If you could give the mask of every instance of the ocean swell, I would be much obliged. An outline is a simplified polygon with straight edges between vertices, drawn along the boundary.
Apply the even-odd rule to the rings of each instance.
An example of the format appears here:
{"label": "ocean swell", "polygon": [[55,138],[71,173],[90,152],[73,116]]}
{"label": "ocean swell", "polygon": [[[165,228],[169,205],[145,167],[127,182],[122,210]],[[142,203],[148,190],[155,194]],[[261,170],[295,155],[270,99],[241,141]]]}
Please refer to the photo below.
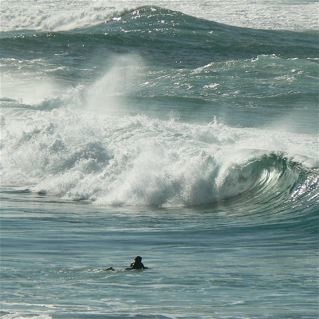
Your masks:
{"label": "ocean swell", "polygon": [[[85,57],[102,49],[111,51],[134,52],[144,53],[145,58],[156,52],[159,62],[164,63],[169,55],[175,64],[179,59],[183,65],[188,64],[198,65],[198,61],[192,61],[195,57],[190,53],[195,52],[209,63],[213,56],[215,61],[242,58],[251,58],[264,54],[275,54],[287,57],[317,57],[318,48],[316,31],[304,33],[300,32],[264,30],[250,29],[230,26],[186,15],[180,12],[156,7],[147,6],[124,12],[95,25],[84,26],[67,31],[37,32],[30,30],[1,32],[1,41],[2,51],[10,57],[14,54],[18,56],[22,49],[25,58],[28,52],[32,58],[45,55],[48,50],[52,56],[63,53],[80,62]],[[192,59],[186,58],[192,55]]]}
{"label": "ocean swell", "polygon": [[301,30],[318,29],[316,13],[317,9],[315,1],[296,1],[291,5],[286,1],[280,1],[272,4],[262,1],[256,1],[252,6],[250,1],[228,0],[221,2],[217,0],[192,2],[191,4],[184,1],[176,0],[108,0],[107,2],[103,0],[81,0],[79,1],[67,0],[55,5],[48,1],[26,0],[17,4],[10,2],[3,2],[1,5],[1,16],[0,29],[3,31],[16,29],[27,29],[49,31],[54,31],[69,30],[96,24],[106,21],[112,18],[120,19],[121,13],[133,8],[137,10],[142,6],[155,4],[162,7],[177,11],[182,11],[187,14],[209,20],[213,20],[229,24],[233,24],[239,26],[246,26],[262,29],[278,29]]}

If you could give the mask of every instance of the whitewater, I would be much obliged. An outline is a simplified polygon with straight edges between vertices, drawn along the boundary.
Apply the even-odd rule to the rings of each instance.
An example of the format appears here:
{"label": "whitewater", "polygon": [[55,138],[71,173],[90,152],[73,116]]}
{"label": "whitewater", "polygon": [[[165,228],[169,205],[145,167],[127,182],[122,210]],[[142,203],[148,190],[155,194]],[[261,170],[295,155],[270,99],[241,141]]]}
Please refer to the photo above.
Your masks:
{"label": "whitewater", "polygon": [[[0,113],[1,283],[0,316],[5,319],[98,318],[268,318],[318,318],[318,203],[319,199],[318,90],[318,3],[314,1],[172,1],[38,1],[1,1],[0,46]],[[142,272],[124,270],[138,254],[149,269]],[[105,270],[112,266],[116,271]]]}

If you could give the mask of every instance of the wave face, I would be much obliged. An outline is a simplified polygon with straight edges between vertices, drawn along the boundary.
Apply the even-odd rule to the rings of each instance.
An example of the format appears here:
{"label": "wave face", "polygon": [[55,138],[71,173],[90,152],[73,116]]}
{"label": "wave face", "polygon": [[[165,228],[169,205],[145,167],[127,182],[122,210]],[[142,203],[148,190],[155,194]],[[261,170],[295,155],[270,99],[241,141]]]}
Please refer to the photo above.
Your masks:
{"label": "wave face", "polygon": [[7,31],[1,33],[0,58],[4,83],[1,94],[1,183],[3,187],[13,186],[27,187],[36,192],[47,193],[74,200],[88,200],[95,204],[167,207],[182,207],[234,204],[252,212],[272,211],[279,214],[284,211],[316,211],[318,202],[318,169],[317,112],[318,44],[316,32],[269,31],[239,28],[189,16],[180,12],[149,6],[123,11],[105,22],[61,32]]}
{"label": "wave face", "polygon": [[[97,25],[74,28],[70,31],[45,33],[34,33],[34,31],[8,31],[2,33],[3,51],[9,55],[23,47],[23,54],[30,53],[30,59],[43,54],[48,50],[56,55],[62,49],[69,53],[80,55],[83,59],[87,54],[92,54],[93,49],[97,51],[103,48],[125,52],[144,49],[146,55],[150,55],[155,51],[161,63],[168,62],[168,53],[172,60],[171,63],[176,63],[176,57],[182,62],[195,64],[199,63],[198,59],[194,60],[194,51],[200,56],[201,63],[205,56],[208,62],[212,57],[216,60],[228,60],[232,58],[251,57],[258,55],[265,55],[278,54],[288,57],[301,57],[316,58],[318,47],[316,40],[317,31],[300,32],[278,31],[247,29],[229,26],[206,20],[200,19],[177,12],[157,7],[146,6],[132,10],[124,11]],[[190,54],[193,59],[186,59]]]}
{"label": "wave face", "polygon": [[2,31],[22,29],[29,29],[47,31],[56,31],[69,30],[95,24],[99,24],[132,8],[136,8],[147,5],[155,5],[176,11],[181,11],[189,15],[201,18],[244,27],[249,27],[261,29],[276,29],[303,30],[318,29],[317,12],[318,9],[316,1],[310,0],[274,1],[270,3],[267,1],[260,0],[256,1],[252,4],[250,0],[226,0],[221,3],[219,0],[215,0],[205,1],[201,0],[194,2],[175,0],[108,0],[107,2],[103,0],[82,0],[78,1],[68,0],[56,4],[43,0],[26,0],[22,1],[6,1],[1,4],[1,21],[0,26]]}

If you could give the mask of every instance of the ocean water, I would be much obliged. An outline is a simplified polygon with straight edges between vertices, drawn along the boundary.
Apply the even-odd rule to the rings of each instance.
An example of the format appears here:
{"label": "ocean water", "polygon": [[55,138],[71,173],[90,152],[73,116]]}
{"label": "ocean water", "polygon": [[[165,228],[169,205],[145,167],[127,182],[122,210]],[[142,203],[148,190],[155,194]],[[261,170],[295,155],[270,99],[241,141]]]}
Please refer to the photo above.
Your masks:
{"label": "ocean water", "polygon": [[[1,1],[0,63],[1,149],[0,177],[1,249],[0,317],[6,319],[131,318],[184,319],[265,318],[314,319],[319,317],[318,239],[319,187],[318,108],[318,2],[308,0],[292,1],[138,1],[43,1]],[[136,255],[141,255],[148,271],[124,271]],[[111,265],[116,271],[106,271]]]}

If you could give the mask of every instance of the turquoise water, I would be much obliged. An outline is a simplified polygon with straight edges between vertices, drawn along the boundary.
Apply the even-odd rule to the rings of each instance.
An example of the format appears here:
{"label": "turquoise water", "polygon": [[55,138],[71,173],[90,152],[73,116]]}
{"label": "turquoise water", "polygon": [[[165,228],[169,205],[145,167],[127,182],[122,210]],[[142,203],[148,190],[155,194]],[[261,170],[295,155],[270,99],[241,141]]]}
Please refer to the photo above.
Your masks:
{"label": "turquoise water", "polygon": [[[317,225],[313,225],[316,215],[310,216],[306,225],[301,225],[300,220],[277,217],[270,222],[261,224],[256,217],[238,213],[237,204],[203,209],[119,209],[93,208],[89,205],[65,202],[29,194],[20,194],[18,204],[16,194],[2,193],[2,209],[6,211],[2,216],[2,284],[3,316],[10,317],[9,313],[23,314],[19,317],[64,318],[267,318],[315,318],[318,310],[317,261]],[[143,272],[123,270],[138,252],[144,256],[143,263],[151,268]],[[111,265],[118,270],[114,272],[104,271],[105,267]]]}
{"label": "turquoise water", "polygon": [[[1,317],[6,318],[313,318],[318,317],[318,76],[318,31],[259,30],[229,26],[157,7],[147,6],[117,13],[107,22],[64,31],[16,30],[0,32],[1,84]],[[141,272],[124,270],[136,255],[141,255],[148,270]],[[115,272],[105,271],[109,266],[116,268]]]}

